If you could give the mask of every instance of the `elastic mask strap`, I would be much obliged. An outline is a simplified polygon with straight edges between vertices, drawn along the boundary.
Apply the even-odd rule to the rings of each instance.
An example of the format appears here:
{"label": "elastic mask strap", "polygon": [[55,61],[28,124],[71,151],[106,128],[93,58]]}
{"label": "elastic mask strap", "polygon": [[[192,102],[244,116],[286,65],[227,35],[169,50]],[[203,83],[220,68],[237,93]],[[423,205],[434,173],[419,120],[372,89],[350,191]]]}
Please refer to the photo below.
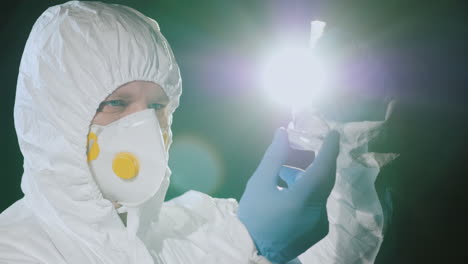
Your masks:
{"label": "elastic mask strap", "polygon": [[118,213],[118,214],[127,213],[128,208],[124,206],[120,206],[120,207],[116,209]]}
{"label": "elastic mask strap", "polygon": [[135,239],[139,226],[141,211],[139,207],[135,208],[127,208],[127,231],[130,239],[133,240]]}
{"label": "elastic mask strap", "polygon": [[[141,208],[137,207],[138,208],[127,208],[127,231],[129,239],[132,242],[137,239],[136,236],[139,227],[140,221],[141,212]],[[133,257],[134,263],[136,263],[137,257],[137,249],[138,243],[135,241],[131,246],[133,245]]]}

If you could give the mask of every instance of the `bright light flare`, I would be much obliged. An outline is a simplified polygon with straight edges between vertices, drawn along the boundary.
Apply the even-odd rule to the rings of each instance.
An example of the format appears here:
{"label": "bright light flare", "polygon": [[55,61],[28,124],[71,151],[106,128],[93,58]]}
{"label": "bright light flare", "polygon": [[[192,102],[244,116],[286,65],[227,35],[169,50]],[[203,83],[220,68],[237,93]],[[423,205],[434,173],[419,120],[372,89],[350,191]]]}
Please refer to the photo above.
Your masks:
{"label": "bright light flare", "polygon": [[276,102],[289,107],[296,108],[306,107],[312,105],[318,100],[320,100],[320,94],[324,93],[323,89],[326,78],[326,64],[320,57],[314,47],[317,42],[320,38],[325,28],[325,22],[319,21],[311,21],[311,28],[309,47],[288,44],[284,44],[271,50],[263,66],[261,74],[262,86],[270,97]]}
{"label": "bright light flare", "polygon": [[310,48],[288,47],[280,49],[276,49],[265,63],[263,68],[262,77],[262,86],[270,97],[276,102],[291,107],[295,106],[298,107],[310,105],[315,100],[323,86],[324,80],[324,73],[323,64],[318,57]]}

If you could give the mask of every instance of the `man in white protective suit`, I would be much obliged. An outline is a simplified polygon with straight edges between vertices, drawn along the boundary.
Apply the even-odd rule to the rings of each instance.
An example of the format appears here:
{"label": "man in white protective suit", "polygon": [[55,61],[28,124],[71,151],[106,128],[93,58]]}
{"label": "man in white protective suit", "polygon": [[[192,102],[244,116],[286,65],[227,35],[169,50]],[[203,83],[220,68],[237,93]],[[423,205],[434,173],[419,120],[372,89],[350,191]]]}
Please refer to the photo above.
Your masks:
{"label": "man in white protective suit", "polygon": [[181,79],[178,66],[168,44],[155,21],[128,7],[94,2],[73,1],[47,9],[35,23],[26,44],[20,65],[14,112],[15,126],[24,160],[24,170],[21,187],[25,196],[0,214],[0,263],[137,263],[141,264],[152,263],[276,263],[299,262],[296,258],[328,233],[328,224],[325,203],[333,185],[339,139],[337,134],[327,137],[323,148],[329,150],[319,155],[314,164],[323,164],[306,171],[302,178],[327,179],[325,188],[312,197],[307,194],[323,183],[305,179],[295,190],[279,192],[274,181],[285,159],[288,145],[285,129],[279,129],[257,170],[249,182],[239,205],[234,199],[216,199],[202,193],[191,191],[164,204],[164,199],[169,183],[168,152],[172,139],[171,129],[172,115],[178,105],[181,92]]}

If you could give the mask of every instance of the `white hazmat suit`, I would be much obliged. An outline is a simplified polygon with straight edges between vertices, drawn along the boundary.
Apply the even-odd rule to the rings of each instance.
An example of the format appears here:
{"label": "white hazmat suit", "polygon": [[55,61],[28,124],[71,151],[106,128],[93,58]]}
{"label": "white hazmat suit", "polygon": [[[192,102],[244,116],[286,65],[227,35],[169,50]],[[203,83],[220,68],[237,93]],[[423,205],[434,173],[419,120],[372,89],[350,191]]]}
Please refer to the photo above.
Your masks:
{"label": "white hazmat suit", "polygon": [[232,199],[215,199],[199,192],[191,192],[162,205],[169,182],[169,168],[158,193],[141,207],[136,235],[126,229],[111,202],[103,198],[91,174],[87,160],[87,137],[91,121],[99,104],[119,86],[135,80],[150,81],[160,85],[170,99],[166,117],[171,122],[172,114],[178,105],[181,92],[181,80],[178,66],[168,44],[155,21],[128,7],[94,2],[74,2],[48,8],[35,23],[28,39],[22,58],[19,72],[14,112],[15,124],[21,150],[24,156],[24,172],[21,185],[24,196],[0,215],[0,263],[106,263],[110,264],[125,263],[269,263],[266,259],[257,255],[255,247],[246,229],[236,216],[237,202]]}

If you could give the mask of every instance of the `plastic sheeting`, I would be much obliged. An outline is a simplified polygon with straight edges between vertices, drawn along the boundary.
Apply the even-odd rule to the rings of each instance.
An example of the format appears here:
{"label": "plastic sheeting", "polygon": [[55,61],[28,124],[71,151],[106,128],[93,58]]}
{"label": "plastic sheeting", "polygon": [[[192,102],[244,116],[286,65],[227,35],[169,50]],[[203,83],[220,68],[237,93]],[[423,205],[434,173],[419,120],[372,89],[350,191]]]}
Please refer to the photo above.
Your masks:
{"label": "plastic sheeting", "polygon": [[387,108],[387,117],[382,121],[369,121],[341,123],[327,120],[320,116],[318,112],[312,111],[305,111],[301,113],[296,113],[295,123],[291,123],[289,127],[289,138],[292,144],[298,149],[317,151],[320,147],[322,141],[328,131],[335,130],[340,133],[340,153],[337,160],[336,182],[327,202],[328,219],[330,224],[328,235],[298,258],[304,263],[373,263],[383,240],[383,235],[385,227],[384,214],[374,184],[381,168],[396,158],[399,154],[391,153],[378,153],[369,151],[369,143],[379,137],[386,127],[386,121],[392,110],[393,105],[392,101]]}

